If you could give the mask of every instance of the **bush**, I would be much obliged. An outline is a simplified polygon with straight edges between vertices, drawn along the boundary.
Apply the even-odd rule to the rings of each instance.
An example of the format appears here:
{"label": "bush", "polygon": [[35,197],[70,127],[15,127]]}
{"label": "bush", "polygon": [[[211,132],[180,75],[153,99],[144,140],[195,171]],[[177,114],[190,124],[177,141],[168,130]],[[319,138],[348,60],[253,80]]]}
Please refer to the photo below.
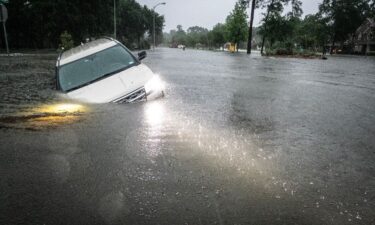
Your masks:
{"label": "bush", "polygon": [[150,49],[151,47],[150,43],[147,41],[143,40],[142,42],[141,40],[141,43],[139,47],[140,50]]}
{"label": "bush", "polygon": [[60,36],[60,43],[59,48],[62,49],[66,50],[70,49],[74,47],[74,44],[73,39],[71,34],[70,34],[66,31],[64,31]]}
{"label": "bush", "polygon": [[290,49],[282,48],[278,48],[280,49],[276,49],[276,55],[293,55],[293,51]]}

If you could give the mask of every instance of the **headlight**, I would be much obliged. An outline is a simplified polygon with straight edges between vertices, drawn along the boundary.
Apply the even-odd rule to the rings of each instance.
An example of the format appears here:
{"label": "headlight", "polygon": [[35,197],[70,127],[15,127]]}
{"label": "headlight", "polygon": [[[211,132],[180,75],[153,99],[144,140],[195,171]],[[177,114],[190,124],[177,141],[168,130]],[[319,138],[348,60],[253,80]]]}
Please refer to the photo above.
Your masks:
{"label": "headlight", "polygon": [[158,75],[154,75],[154,77],[145,84],[145,90],[147,95],[148,95],[156,91],[163,91],[164,87],[164,83],[163,83]]}

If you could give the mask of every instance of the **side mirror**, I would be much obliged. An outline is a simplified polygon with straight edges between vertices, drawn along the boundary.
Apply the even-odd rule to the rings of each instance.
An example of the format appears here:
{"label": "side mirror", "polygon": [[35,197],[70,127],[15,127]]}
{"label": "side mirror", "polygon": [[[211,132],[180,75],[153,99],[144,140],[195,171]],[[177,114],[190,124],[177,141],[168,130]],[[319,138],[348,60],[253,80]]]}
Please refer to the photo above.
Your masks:
{"label": "side mirror", "polygon": [[147,55],[146,51],[142,51],[138,53],[138,60],[140,61],[146,58],[147,56]]}

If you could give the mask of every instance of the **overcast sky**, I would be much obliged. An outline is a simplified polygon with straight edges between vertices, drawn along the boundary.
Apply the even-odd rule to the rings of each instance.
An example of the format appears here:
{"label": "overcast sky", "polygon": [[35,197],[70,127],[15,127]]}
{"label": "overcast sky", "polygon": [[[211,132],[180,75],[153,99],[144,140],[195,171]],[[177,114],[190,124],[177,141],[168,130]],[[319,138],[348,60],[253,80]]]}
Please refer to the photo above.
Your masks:
{"label": "overcast sky", "polygon": [[[182,25],[185,30],[190,27],[195,25],[211,29],[216,24],[225,22],[226,17],[234,7],[234,5],[237,0],[136,0],[142,5],[146,5],[150,8],[160,2],[167,2],[165,6],[162,5],[157,7],[156,11],[165,16],[166,21],[164,31],[168,33],[171,29],[175,29],[178,24]],[[303,10],[305,15],[317,12],[318,6],[323,0],[302,0],[303,4]],[[259,9],[255,17],[255,26],[258,25],[261,18],[261,13]]]}

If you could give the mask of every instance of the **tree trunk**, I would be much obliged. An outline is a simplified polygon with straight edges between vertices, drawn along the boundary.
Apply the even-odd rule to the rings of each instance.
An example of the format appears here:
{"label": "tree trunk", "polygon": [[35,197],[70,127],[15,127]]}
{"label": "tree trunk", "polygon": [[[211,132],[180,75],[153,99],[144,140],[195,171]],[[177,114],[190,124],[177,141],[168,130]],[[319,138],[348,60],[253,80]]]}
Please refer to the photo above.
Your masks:
{"label": "tree trunk", "polygon": [[332,55],[334,52],[335,44],[335,40],[333,40],[330,51],[330,55]]}
{"label": "tree trunk", "polygon": [[336,42],[336,34],[335,34],[333,39],[332,42],[331,48],[330,51],[330,55],[334,54],[333,53],[333,50],[335,46]]}
{"label": "tree trunk", "polygon": [[247,54],[251,54],[252,41],[253,31],[252,33],[253,29],[254,16],[255,10],[255,6],[256,0],[252,0],[252,6],[251,10],[250,23],[248,39]]}
{"label": "tree trunk", "polygon": [[[267,26],[266,26],[269,16],[271,9],[272,7],[273,9],[274,0],[272,0],[270,4],[267,9],[267,13],[265,19],[265,29],[263,30],[267,31]],[[265,42],[265,39],[266,35],[263,35],[262,41],[261,54],[262,56],[263,54],[264,46]]]}
{"label": "tree trunk", "polygon": [[354,33],[353,32],[351,41],[350,46],[350,54],[354,54],[355,44],[355,40],[354,42],[356,34]]}
{"label": "tree trunk", "polygon": [[263,55],[264,48],[265,40],[265,34],[262,38],[261,52],[261,55]]}

